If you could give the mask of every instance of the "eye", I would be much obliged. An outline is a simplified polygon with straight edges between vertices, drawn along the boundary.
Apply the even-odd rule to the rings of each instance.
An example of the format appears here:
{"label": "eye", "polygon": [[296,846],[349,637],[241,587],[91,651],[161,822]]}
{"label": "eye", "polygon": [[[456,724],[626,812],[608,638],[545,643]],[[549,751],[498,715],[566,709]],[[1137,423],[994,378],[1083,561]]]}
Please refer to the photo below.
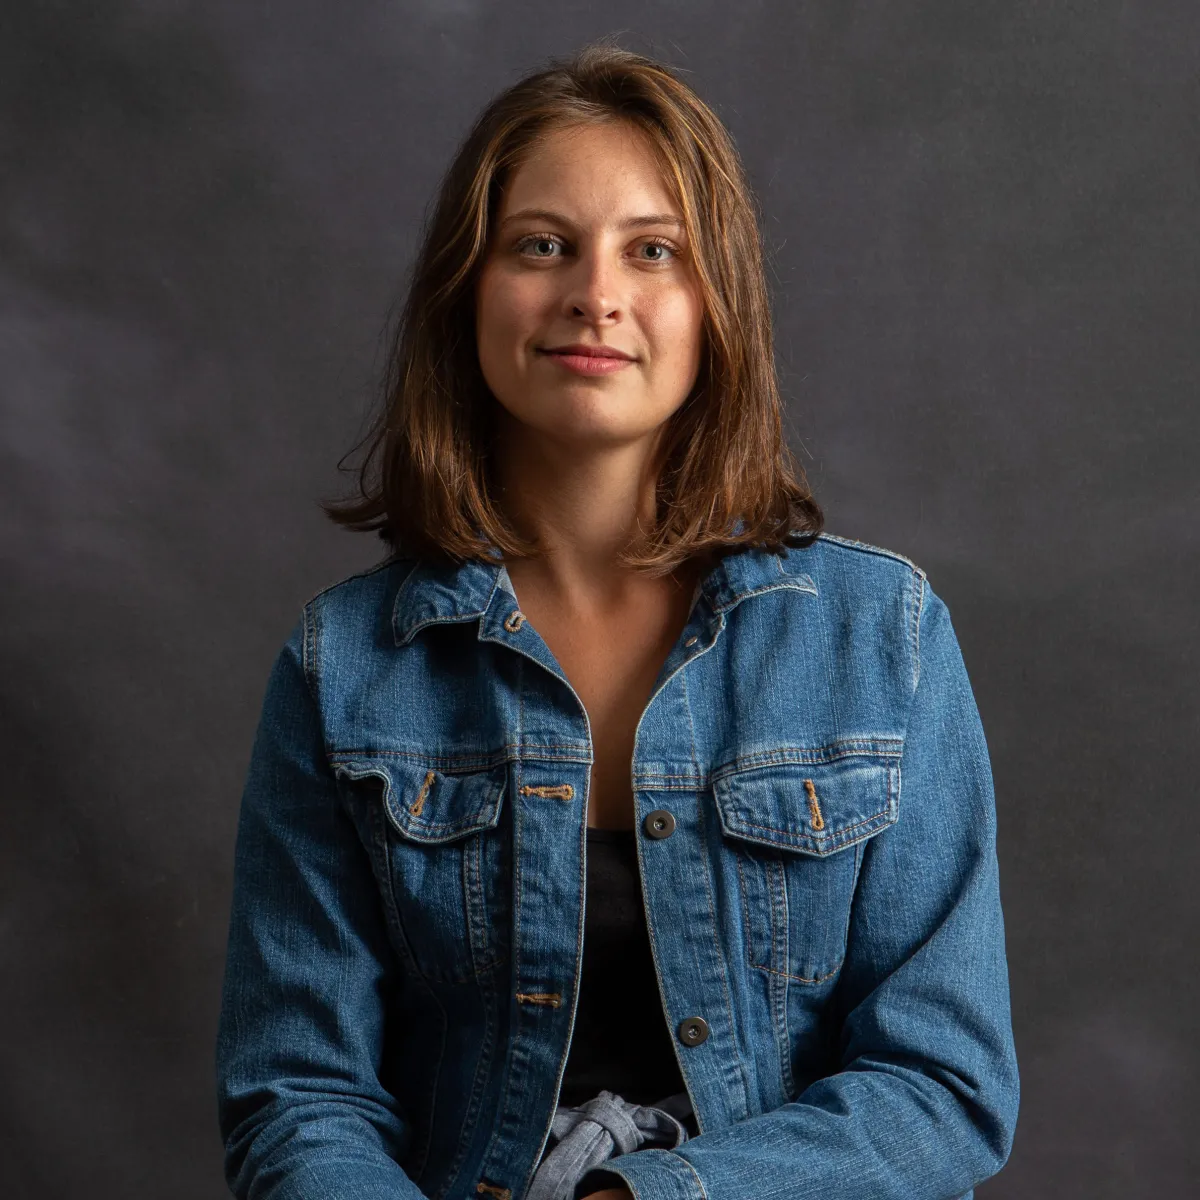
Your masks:
{"label": "eye", "polygon": [[679,251],[673,244],[664,239],[652,239],[643,243],[641,249],[656,252],[650,256],[643,259],[643,261],[654,263],[666,263],[679,256]]}
{"label": "eye", "polygon": [[[565,250],[563,242],[556,234],[534,233],[519,239],[514,248],[517,253],[523,256],[535,259],[548,260],[561,255],[555,253],[556,248],[561,251]],[[681,252],[675,244],[664,238],[651,238],[642,242],[638,249],[647,253],[638,255],[643,263],[650,265],[665,264],[679,257]]]}
{"label": "eye", "polygon": [[555,247],[560,245],[559,240],[552,235],[542,234],[533,234],[521,239],[515,247],[518,253],[524,253],[528,250],[534,250],[527,256],[535,258],[551,258]]}

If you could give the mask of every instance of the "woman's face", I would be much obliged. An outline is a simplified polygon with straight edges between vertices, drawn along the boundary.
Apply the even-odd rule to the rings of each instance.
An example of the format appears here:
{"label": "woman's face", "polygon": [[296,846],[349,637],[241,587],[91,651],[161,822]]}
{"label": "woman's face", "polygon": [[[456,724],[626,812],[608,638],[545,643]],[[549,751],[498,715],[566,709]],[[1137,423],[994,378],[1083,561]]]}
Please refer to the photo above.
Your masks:
{"label": "woman's face", "polygon": [[[558,129],[533,149],[508,181],[476,293],[477,350],[484,377],[496,399],[521,428],[576,446],[626,444],[649,438],[683,403],[697,378],[702,344],[702,300],[691,263],[681,214],[641,133],[626,124],[614,123]],[[626,358],[599,358],[567,352],[570,348],[615,350]]]}

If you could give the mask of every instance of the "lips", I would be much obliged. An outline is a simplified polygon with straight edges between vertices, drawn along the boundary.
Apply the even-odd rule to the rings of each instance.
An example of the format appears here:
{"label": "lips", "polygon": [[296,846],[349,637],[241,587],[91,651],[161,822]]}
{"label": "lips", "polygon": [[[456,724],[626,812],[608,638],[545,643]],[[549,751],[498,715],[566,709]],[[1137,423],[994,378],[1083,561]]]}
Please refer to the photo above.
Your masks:
{"label": "lips", "polygon": [[577,344],[538,349],[540,353],[556,366],[577,376],[600,377],[612,375],[628,368],[637,360],[612,346]]}
{"label": "lips", "polygon": [[592,346],[584,344],[571,344],[555,347],[540,347],[541,352],[547,354],[577,357],[618,359],[628,361],[633,361],[633,356],[614,347],[599,345]]}

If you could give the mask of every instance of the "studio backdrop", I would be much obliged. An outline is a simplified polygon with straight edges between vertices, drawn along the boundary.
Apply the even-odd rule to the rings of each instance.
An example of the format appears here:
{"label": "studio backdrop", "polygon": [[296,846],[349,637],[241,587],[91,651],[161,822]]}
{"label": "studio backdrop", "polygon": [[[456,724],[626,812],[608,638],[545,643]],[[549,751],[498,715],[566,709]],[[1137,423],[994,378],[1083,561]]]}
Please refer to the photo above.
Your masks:
{"label": "studio backdrop", "polygon": [[224,1195],[212,1063],[237,808],[268,669],[307,598],[383,554],[379,539],[337,531],[317,506],[349,485],[335,466],[364,429],[382,362],[384,322],[399,298],[439,175],[482,104],[520,76],[602,34],[677,66],[731,128],[761,201],[789,433],[833,530],[909,555],[950,607],[992,751],[1022,1107],[1009,1166],[978,1193],[987,1200],[1195,1196],[1200,1095],[1197,1028],[1199,563],[1200,9],[1192,0],[791,0],[785,3],[303,2],[288,4],[16,0],[0,16],[0,733],[4,767],[0,827],[0,1193],[8,1200],[217,1200]]}

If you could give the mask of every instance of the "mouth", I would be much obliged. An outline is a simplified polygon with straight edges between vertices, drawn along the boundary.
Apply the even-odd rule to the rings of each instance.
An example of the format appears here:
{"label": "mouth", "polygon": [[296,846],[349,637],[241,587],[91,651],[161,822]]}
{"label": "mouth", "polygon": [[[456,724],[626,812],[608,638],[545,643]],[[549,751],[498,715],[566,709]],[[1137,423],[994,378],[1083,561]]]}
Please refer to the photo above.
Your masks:
{"label": "mouth", "polygon": [[607,376],[627,368],[636,361],[634,357],[613,347],[598,345],[572,344],[555,347],[538,347],[538,353],[562,368],[578,376]]}
{"label": "mouth", "polygon": [[584,358],[611,359],[626,361],[636,361],[633,356],[614,347],[599,345],[591,346],[584,344],[571,344],[554,347],[537,347],[539,353],[550,355]]}

